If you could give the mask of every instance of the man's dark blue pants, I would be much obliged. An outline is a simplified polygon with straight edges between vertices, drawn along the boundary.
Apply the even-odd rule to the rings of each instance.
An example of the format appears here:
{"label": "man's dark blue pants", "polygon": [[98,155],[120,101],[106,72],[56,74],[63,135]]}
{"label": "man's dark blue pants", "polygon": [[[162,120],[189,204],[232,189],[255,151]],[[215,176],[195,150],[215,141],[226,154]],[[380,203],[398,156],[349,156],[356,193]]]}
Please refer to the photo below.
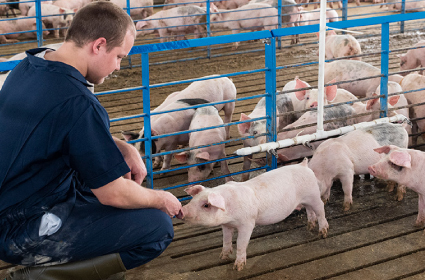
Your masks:
{"label": "man's dark blue pants", "polygon": [[146,263],[159,256],[171,242],[174,236],[172,221],[166,213],[156,209],[148,209],[126,210],[102,205],[93,197],[78,196],[69,216],[57,232],[49,236],[39,236],[39,226],[41,217],[29,220],[24,214],[17,211],[8,215],[0,220],[0,259],[10,263],[28,266],[57,264],[83,260],[113,253],[119,253],[126,268],[131,269]]}

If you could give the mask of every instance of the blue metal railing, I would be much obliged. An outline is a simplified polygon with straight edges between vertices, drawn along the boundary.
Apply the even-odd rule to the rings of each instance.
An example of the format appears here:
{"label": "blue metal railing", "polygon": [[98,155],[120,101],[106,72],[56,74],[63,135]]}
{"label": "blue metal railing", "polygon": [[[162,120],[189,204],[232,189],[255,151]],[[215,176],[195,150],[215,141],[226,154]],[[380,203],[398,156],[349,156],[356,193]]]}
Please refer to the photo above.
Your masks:
{"label": "blue metal railing", "polygon": [[[29,1],[11,2],[0,3],[0,5],[4,5],[18,3],[34,3],[36,6],[36,13],[35,17],[37,21],[36,31],[37,35],[36,41],[38,46],[42,46],[45,39],[43,36],[43,31],[49,31],[53,29],[43,29],[42,20],[45,16],[41,15],[41,5],[44,0],[27,0]],[[206,22],[201,24],[206,26],[206,36],[208,37],[216,35],[218,31],[214,30],[214,33],[211,29],[211,24],[210,18],[214,13],[209,10],[211,9],[206,9]],[[278,11],[278,27],[282,28],[282,9],[292,5],[282,5],[282,0],[278,0],[275,7]],[[348,0],[342,0],[343,5],[341,9],[342,13],[341,20],[348,20],[348,9],[354,9],[358,7],[348,7]],[[373,5],[391,5],[398,4],[400,7],[400,11],[402,14],[407,13],[405,0],[392,3],[376,4]],[[211,47],[208,47],[206,56],[202,55],[192,58],[187,59],[190,60],[208,57],[209,58],[214,57]],[[126,0],[127,6],[124,8],[129,15],[133,9],[137,9],[142,7],[132,7],[130,0]],[[171,5],[176,6],[186,4],[184,3],[173,3],[171,4],[167,4],[148,6],[144,6],[143,8],[163,7],[164,6]],[[190,4],[201,4],[205,3],[205,7],[210,7],[210,5],[216,1],[213,0],[203,0],[205,1],[200,1]],[[405,28],[403,20],[400,24],[400,32],[404,32]],[[138,67],[141,65],[136,65],[129,61],[129,67]],[[279,50],[281,47],[281,40],[277,40]],[[11,19],[1,19],[1,21],[8,20],[16,20],[16,17]],[[262,50],[252,50],[249,52],[257,52]],[[181,60],[170,60],[170,62],[176,62]],[[408,1],[410,3],[421,0]],[[351,15],[351,17],[355,16],[359,15]],[[308,5],[314,4],[313,2]],[[339,10],[337,7],[335,10]],[[375,15],[380,13],[374,13]],[[243,53],[242,51],[237,53]],[[360,7],[365,7],[364,5]],[[360,16],[365,16],[364,14]],[[31,42],[28,41],[24,43]],[[299,4],[294,5],[298,6]]]}
{"label": "blue metal railing", "polygon": [[[261,31],[197,39],[135,46],[130,51],[130,55],[141,55],[142,81],[142,87],[106,92],[108,93],[130,91],[136,89],[143,91],[143,114],[110,120],[114,121],[143,117],[145,137],[131,142],[145,141],[145,150],[146,166],[148,170],[147,183],[150,187],[154,187],[153,175],[189,168],[198,165],[190,165],[169,170],[154,172],[152,164],[153,157],[170,154],[180,151],[199,148],[195,147],[159,153],[153,155],[151,151],[151,140],[183,133],[188,133],[193,131],[178,132],[171,134],[155,136],[151,136],[151,116],[163,112],[151,112],[150,95],[150,89],[173,85],[184,84],[199,80],[211,79],[221,77],[228,77],[265,72],[265,95],[260,95],[213,103],[214,104],[239,101],[266,96],[266,112],[267,130],[266,134],[268,141],[275,141],[277,132],[276,115],[276,70],[280,68],[276,63],[276,38],[300,34],[319,32],[319,25],[310,25],[290,28],[285,28],[268,31]],[[260,39],[265,41],[264,68],[227,74],[173,82],[154,84],[150,84],[149,73],[150,66],[149,59],[149,54],[165,51],[197,47],[206,47],[220,44]],[[381,109],[387,114],[387,97],[386,88],[388,79],[389,37],[389,23],[421,19],[425,19],[425,12],[384,16],[372,18],[343,21],[329,23],[327,26],[342,29],[362,26],[381,25],[381,93],[385,93],[385,97],[381,97]],[[0,64],[0,71],[13,69],[17,62],[5,62]],[[276,168],[277,164],[276,158],[272,156],[272,163],[265,168],[270,169]],[[225,160],[237,158],[237,156],[224,158],[209,162],[218,162]],[[233,173],[238,174],[264,168],[265,167]],[[241,140],[242,138],[228,140],[223,143],[228,143]],[[188,185],[188,183],[171,187],[176,188]],[[187,108],[196,108],[208,105],[199,105]],[[199,183],[213,180],[208,179],[197,182]],[[243,122],[234,122],[230,125],[236,125]],[[217,127],[224,127],[230,124],[224,124]],[[106,94],[102,92],[95,95]],[[249,121],[255,121],[260,119],[253,119]],[[178,110],[173,110],[168,112],[173,112]],[[224,175],[217,178],[228,176]]]}

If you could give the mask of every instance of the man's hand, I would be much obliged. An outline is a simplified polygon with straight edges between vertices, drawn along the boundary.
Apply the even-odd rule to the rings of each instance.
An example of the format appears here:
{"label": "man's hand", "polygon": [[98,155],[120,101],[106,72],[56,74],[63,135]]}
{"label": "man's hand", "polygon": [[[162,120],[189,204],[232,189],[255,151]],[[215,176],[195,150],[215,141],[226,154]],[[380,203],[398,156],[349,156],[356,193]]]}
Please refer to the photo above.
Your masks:
{"label": "man's hand", "polygon": [[139,153],[135,147],[127,143],[126,142],[115,137],[113,137],[114,140],[121,152],[125,160],[131,171],[123,176],[124,178],[133,180],[140,185],[143,181],[147,174],[147,171],[144,163]]}
{"label": "man's hand", "polygon": [[162,197],[163,199],[163,206],[159,209],[166,213],[172,218],[178,215],[182,207],[182,206],[180,202],[174,195],[169,192],[165,191],[158,191]]}

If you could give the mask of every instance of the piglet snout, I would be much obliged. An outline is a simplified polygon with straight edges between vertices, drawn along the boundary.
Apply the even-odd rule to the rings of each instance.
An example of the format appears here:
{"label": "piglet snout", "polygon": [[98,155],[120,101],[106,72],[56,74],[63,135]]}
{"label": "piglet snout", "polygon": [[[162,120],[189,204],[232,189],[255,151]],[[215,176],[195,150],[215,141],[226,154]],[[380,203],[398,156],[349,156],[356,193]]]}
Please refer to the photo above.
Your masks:
{"label": "piglet snout", "polygon": [[373,167],[375,166],[369,166],[368,169],[369,173],[374,176],[376,176],[376,172],[377,172],[375,168]]}
{"label": "piglet snout", "polygon": [[181,219],[185,218],[184,217],[184,214],[182,210],[180,210],[178,214],[177,213],[176,218]]}

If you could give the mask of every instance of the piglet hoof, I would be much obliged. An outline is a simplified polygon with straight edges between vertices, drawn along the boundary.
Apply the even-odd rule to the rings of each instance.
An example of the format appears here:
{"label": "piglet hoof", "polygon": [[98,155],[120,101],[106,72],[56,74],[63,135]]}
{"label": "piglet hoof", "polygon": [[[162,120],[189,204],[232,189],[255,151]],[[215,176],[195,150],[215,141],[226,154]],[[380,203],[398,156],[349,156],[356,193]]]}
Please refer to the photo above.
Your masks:
{"label": "piglet hoof", "polygon": [[229,256],[233,253],[233,249],[231,247],[231,249],[227,251],[223,250],[222,251],[220,254],[219,258],[223,260],[227,260],[231,258]]}
{"label": "piglet hoof", "polygon": [[311,231],[316,227],[316,221],[308,221],[307,228],[310,232]]}
{"label": "piglet hoof", "polygon": [[397,201],[402,201],[404,197],[404,195],[406,192],[406,186],[402,185],[399,185],[397,189],[397,193],[396,197]]}
{"label": "piglet hoof", "polygon": [[349,211],[351,206],[351,203],[349,202],[344,202],[343,207],[343,211]]}
{"label": "piglet hoof", "polygon": [[397,183],[393,182],[389,182],[387,185],[387,191],[389,192],[393,192],[394,188],[395,188],[395,184]]}
{"label": "piglet hoof", "polygon": [[422,220],[416,220],[415,225],[417,227],[423,227],[425,224],[425,220],[421,219]]}
{"label": "piglet hoof", "polygon": [[319,235],[323,238],[326,238],[328,233],[328,228],[324,228],[319,231]]}
{"label": "piglet hoof", "polygon": [[233,269],[235,269],[238,271],[244,270],[243,269],[246,264],[246,260],[236,260],[234,264]]}

